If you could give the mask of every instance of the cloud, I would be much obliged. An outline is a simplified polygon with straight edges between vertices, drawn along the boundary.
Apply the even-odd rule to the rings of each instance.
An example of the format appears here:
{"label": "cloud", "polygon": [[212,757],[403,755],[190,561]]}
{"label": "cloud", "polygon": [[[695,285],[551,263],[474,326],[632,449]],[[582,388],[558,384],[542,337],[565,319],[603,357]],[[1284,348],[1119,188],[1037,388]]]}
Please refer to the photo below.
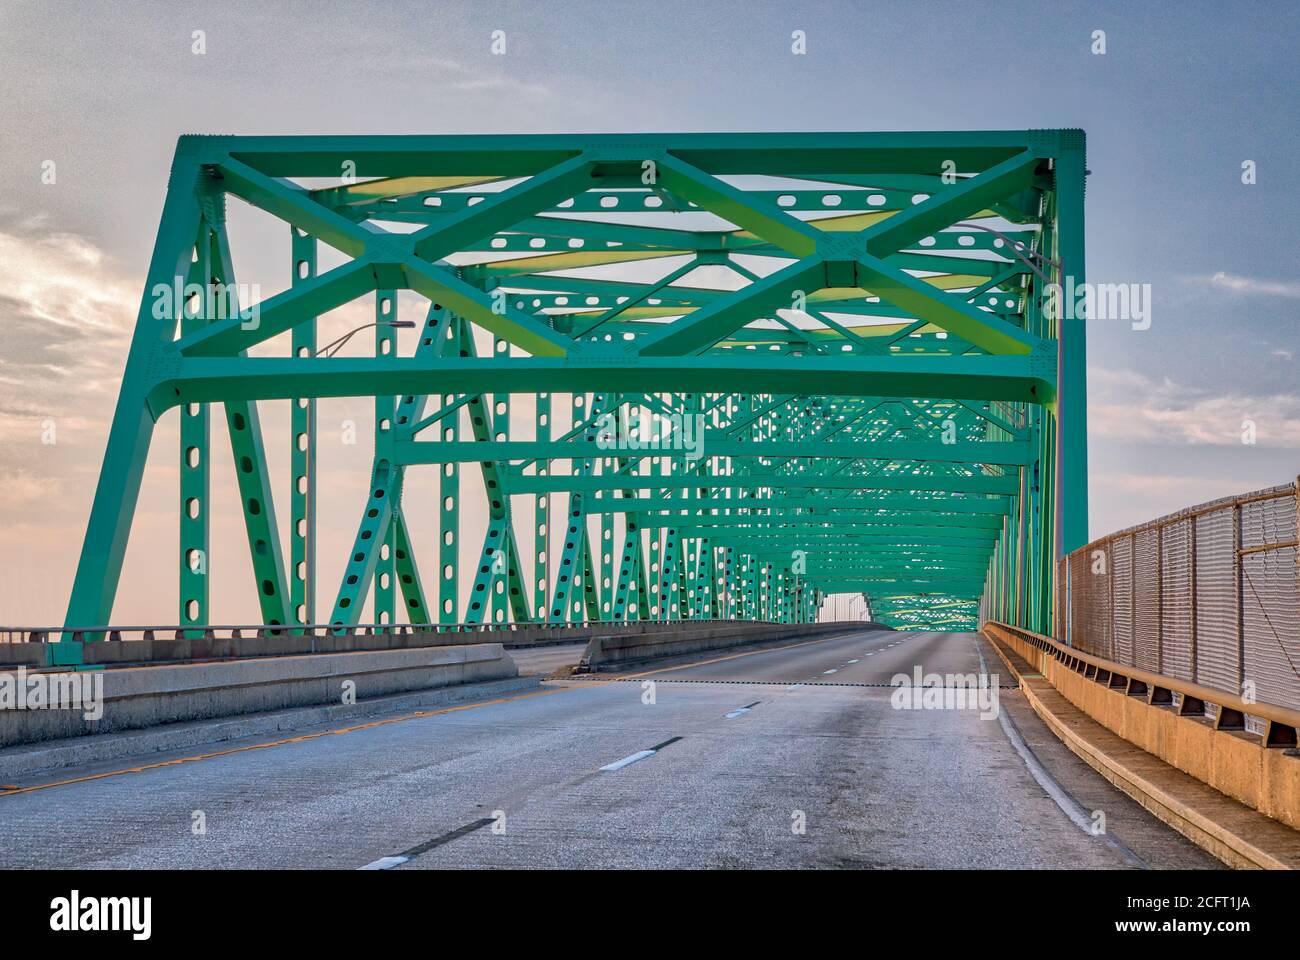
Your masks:
{"label": "cloud", "polygon": [[62,494],[63,482],[61,478],[45,474],[39,475],[26,470],[19,470],[6,473],[3,484],[0,484],[0,509],[9,510],[28,510],[32,507],[46,503]]}
{"label": "cloud", "polygon": [[1220,271],[1207,278],[1195,278],[1208,283],[1214,288],[1234,294],[1247,295],[1277,296],[1291,298],[1300,298],[1300,281],[1276,280],[1248,277]]}
{"label": "cloud", "polygon": [[37,441],[47,419],[58,423],[59,443],[87,431],[92,435],[102,433],[111,410],[136,313],[139,289],[99,247],[76,234],[31,232],[20,225],[0,229],[0,321],[3,325],[4,357],[0,362],[0,435],[6,447],[0,454],[0,476],[11,476],[6,469],[22,462],[22,456],[12,443]]}
{"label": "cloud", "polygon": [[1177,509],[1192,503],[1208,502],[1215,499],[1241,493],[1240,483],[1234,478],[1220,478],[1152,473],[1093,472],[1089,479],[1090,488],[1094,493],[1103,491],[1132,497],[1155,498],[1167,498],[1171,491],[1176,491],[1179,506],[1169,509]]}
{"label": "cloud", "polygon": [[[501,70],[488,70],[470,67],[456,60],[434,54],[421,54],[396,60],[391,58],[390,39],[385,35],[377,41],[385,47],[375,55],[376,70],[391,69],[407,81],[436,84],[438,88],[465,94],[494,94],[535,99],[550,99],[556,96],[555,91],[545,83],[518,79]],[[493,57],[499,61],[505,61],[505,57]]]}
{"label": "cloud", "polygon": [[1089,433],[1108,440],[1156,444],[1229,446],[1241,444],[1247,420],[1254,422],[1257,442],[1262,446],[1300,448],[1300,395],[1293,393],[1255,395],[1234,392],[1225,394],[1179,384],[1167,379],[1157,381],[1134,371],[1095,369],[1090,372]]}
{"label": "cloud", "polygon": [[75,331],[83,337],[122,336],[130,329],[137,292],[122,279],[111,272],[104,252],[80,236],[68,233],[27,234],[0,232],[0,298],[16,305],[23,315],[47,325]]}
{"label": "cloud", "polygon": [[[1090,502],[1090,537],[1095,538],[1170,514],[1189,506],[1243,493],[1252,486],[1236,477],[1217,478],[1184,474],[1132,473],[1103,470],[1091,470],[1089,480]],[[1255,483],[1254,488],[1263,488],[1266,483]]]}

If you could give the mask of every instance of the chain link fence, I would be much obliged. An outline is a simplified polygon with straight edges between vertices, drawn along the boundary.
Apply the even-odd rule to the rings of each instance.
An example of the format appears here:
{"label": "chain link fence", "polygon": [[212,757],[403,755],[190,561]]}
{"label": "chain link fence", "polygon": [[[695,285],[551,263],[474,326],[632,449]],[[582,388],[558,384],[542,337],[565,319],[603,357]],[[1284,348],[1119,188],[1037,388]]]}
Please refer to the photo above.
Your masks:
{"label": "chain link fence", "polygon": [[1300,570],[1297,547],[1298,483],[1202,504],[1097,540],[1061,559],[1058,576],[1056,633],[1077,649],[1125,665],[1227,692],[1246,700],[1300,710]]}

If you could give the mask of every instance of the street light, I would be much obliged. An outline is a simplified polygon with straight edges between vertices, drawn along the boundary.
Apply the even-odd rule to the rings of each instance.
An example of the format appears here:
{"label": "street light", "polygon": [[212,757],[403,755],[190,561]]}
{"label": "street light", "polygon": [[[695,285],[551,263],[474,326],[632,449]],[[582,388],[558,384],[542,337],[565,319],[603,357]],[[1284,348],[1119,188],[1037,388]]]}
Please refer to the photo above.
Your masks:
{"label": "street light", "polygon": [[[304,497],[306,527],[304,537],[306,563],[304,593],[314,607],[315,561],[314,539],[315,535],[315,487],[314,480],[316,431],[315,426],[315,399],[308,398],[306,431],[308,446],[303,475],[307,481]],[[416,326],[415,321],[394,319],[363,324],[351,330],[330,343],[312,352],[311,357],[334,357],[356,333],[366,329],[382,327],[399,328],[412,328]],[[319,613],[313,609],[304,619],[315,619]]]}
{"label": "street light", "polygon": [[411,328],[415,326],[414,321],[406,320],[390,320],[388,321],[379,321],[361,325],[328,344],[316,350],[311,356],[316,357],[334,357],[357,332],[374,327]]}

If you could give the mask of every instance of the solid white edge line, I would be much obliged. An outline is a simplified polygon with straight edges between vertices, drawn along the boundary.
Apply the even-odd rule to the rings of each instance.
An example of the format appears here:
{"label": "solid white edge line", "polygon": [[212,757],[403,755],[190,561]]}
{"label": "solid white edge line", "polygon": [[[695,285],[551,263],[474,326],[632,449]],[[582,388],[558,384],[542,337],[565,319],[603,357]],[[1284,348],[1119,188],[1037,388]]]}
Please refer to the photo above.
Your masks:
{"label": "solid white edge line", "polygon": [[[998,708],[997,719],[1000,727],[1013,749],[1018,754],[1030,775],[1072,823],[1086,835],[1101,840],[1114,848],[1121,854],[1144,869],[1149,869],[1148,865],[1123,843],[1105,833],[1094,832],[1094,822],[1089,813],[1055,778],[1042,764],[1022,737],[1005,709]],[[991,676],[983,653],[976,638],[974,642],[980,663],[981,671],[986,677]]]}

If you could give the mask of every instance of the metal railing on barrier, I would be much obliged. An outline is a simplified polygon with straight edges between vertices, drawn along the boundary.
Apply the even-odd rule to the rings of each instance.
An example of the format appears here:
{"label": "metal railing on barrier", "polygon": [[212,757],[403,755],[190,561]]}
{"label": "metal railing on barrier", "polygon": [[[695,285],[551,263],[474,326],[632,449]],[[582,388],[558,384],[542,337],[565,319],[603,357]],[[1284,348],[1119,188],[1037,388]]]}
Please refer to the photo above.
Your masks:
{"label": "metal railing on barrier", "polygon": [[1210,502],[1101,538],[1062,558],[1058,574],[1056,633],[1074,650],[1136,672],[1215,692],[1214,703],[1232,701],[1300,710],[1300,568],[1297,536],[1300,508],[1297,483]]}
{"label": "metal railing on barrier", "polygon": [[0,643],[45,642],[58,641],[65,636],[75,641],[91,639],[110,641],[168,639],[234,639],[285,636],[346,636],[403,635],[470,632],[505,633],[528,631],[552,631],[556,632],[688,624],[777,624],[764,621],[713,619],[685,620],[601,621],[577,621],[558,623],[495,623],[415,624],[403,623],[338,625],[332,624],[146,625],[49,626],[42,627],[0,626]]}
{"label": "metal railing on barrier", "polygon": [[1296,748],[1300,737],[1300,712],[1273,704],[1250,700],[1213,688],[1150,672],[1087,653],[1049,637],[996,621],[989,621],[985,626],[1004,631],[1048,654],[1068,668],[1109,688],[1129,696],[1140,697],[1150,704],[1174,709],[1182,716],[1209,717],[1217,730],[1246,730],[1248,718],[1260,720],[1262,746],[1274,748]]}

